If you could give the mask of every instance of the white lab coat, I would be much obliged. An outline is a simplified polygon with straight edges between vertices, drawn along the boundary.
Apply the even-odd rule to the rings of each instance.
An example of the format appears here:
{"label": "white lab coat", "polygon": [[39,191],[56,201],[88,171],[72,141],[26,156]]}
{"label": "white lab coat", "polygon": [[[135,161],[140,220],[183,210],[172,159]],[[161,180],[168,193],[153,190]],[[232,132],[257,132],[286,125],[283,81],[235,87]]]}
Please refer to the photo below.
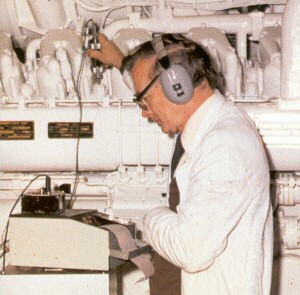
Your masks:
{"label": "white lab coat", "polygon": [[152,210],[147,214],[144,220],[144,231],[146,239],[161,256],[182,269],[182,295],[245,295],[252,294],[269,295],[271,279],[273,248],[272,212],[269,193],[269,173],[267,161],[261,140],[254,126],[244,112],[226,100],[220,93],[216,91],[199,127],[191,146],[185,162],[175,171],[180,194],[180,203],[177,209],[178,214],[174,213],[167,207],[159,207]]}

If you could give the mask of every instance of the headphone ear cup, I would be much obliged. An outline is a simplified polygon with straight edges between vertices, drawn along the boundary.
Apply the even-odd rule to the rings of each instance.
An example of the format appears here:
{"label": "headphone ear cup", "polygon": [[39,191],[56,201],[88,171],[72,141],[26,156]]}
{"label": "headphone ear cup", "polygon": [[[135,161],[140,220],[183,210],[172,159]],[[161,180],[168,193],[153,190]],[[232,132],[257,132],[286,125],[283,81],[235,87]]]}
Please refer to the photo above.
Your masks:
{"label": "headphone ear cup", "polygon": [[163,71],[160,77],[160,81],[164,92],[167,98],[172,102],[176,104],[183,104],[189,101],[193,97],[194,91],[194,87],[190,76],[183,66],[177,64],[173,64],[168,68]]}

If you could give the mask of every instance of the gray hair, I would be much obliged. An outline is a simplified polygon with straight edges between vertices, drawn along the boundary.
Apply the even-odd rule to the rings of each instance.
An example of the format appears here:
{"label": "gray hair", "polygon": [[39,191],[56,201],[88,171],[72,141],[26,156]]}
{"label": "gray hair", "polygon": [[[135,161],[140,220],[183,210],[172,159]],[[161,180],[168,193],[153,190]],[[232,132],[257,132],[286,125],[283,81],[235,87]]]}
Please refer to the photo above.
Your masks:
{"label": "gray hair", "polygon": [[[208,53],[198,44],[192,41],[180,34],[163,34],[161,37],[166,50],[167,50],[169,61],[173,64],[179,64],[183,66],[189,74],[191,76],[194,87],[196,87],[202,83],[206,79],[212,89],[215,89],[217,85],[217,75],[211,63]],[[141,58],[148,58],[157,55],[150,40],[138,46],[132,54],[124,58],[122,64],[121,71],[127,70],[131,71],[137,60]],[[159,62],[158,57],[155,63],[153,75],[156,75],[162,71],[162,67]]]}

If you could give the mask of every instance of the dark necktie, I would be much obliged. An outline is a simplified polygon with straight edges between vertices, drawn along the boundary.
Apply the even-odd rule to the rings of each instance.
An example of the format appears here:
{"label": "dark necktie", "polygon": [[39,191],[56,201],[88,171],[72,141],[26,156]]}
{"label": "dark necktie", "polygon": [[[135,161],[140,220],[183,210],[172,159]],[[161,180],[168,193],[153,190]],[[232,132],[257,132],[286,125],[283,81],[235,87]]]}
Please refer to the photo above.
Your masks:
{"label": "dark necktie", "polygon": [[[156,253],[153,256],[152,261],[155,269],[155,273],[150,279],[150,295],[181,295],[181,269],[172,264]],[[171,182],[169,186],[169,206],[172,211],[176,212],[176,208],[179,203],[179,192],[176,180],[176,177],[173,177],[176,169],[184,152],[184,150],[181,141],[181,133],[177,137],[174,151],[171,163]]]}
{"label": "dark necktie", "polygon": [[176,178],[174,175],[176,169],[180,161],[180,160],[184,153],[184,149],[182,145],[181,138],[181,132],[177,137],[174,151],[171,163],[171,181],[169,187],[169,205],[170,209],[174,212],[176,212],[176,208],[179,203],[180,198]]}
{"label": "dark necktie", "polygon": [[181,139],[181,133],[179,133],[176,139],[175,147],[172,158],[171,165],[171,179],[173,179],[174,174],[177,167],[182,156],[184,152],[184,150]]}

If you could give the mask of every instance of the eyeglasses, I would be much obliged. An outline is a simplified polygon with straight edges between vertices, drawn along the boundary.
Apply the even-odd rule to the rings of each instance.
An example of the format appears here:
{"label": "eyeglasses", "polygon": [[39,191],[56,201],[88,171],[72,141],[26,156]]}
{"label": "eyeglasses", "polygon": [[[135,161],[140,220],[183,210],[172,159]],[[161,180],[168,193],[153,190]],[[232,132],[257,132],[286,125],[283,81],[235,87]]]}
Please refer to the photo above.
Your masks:
{"label": "eyeglasses", "polygon": [[146,111],[148,108],[149,107],[145,104],[144,97],[155,83],[156,81],[160,76],[161,75],[156,75],[146,87],[137,95],[136,96],[133,100],[141,109]]}

